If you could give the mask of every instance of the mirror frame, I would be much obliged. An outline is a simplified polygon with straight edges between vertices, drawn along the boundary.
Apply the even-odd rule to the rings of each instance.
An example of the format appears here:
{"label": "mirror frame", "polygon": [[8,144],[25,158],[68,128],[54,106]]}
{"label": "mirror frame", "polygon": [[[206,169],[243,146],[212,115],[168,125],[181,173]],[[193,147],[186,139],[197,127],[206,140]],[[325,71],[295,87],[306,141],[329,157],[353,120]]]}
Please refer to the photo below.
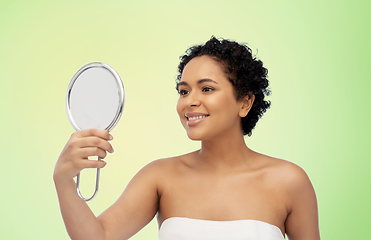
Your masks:
{"label": "mirror frame", "polygon": [[[93,63],[86,64],[75,73],[68,86],[66,96],[66,110],[69,121],[73,128],[77,131],[82,130],[75,122],[73,118],[70,106],[70,102],[71,92],[74,85],[80,75],[84,72],[92,68],[103,68],[109,71],[114,77],[117,86],[119,101],[118,107],[115,115],[111,122],[105,129],[106,130],[111,131],[117,124],[121,117],[124,106],[125,100],[125,93],[123,84],[121,79],[117,72],[113,68],[106,64],[101,62],[91,62]],[[80,173],[78,173],[76,183],[76,188],[78,196],[84,201],[89,201],[93,199],[96,195],[98,191],[99,187],[100,172],[100,168],[97,168],[95,190],[92,196],[88,198],[83,197],[81,193],[79,188],[80,182]],[[97,160],[102,160],[99,156]]]}

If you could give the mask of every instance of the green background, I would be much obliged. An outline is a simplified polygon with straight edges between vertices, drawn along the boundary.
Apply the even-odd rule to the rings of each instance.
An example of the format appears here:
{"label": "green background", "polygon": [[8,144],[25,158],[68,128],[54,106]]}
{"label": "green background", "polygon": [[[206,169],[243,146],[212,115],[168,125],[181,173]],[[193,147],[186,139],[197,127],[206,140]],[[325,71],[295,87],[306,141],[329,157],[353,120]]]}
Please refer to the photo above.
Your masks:
{"label": "green background", "polygon": [[[107,157],[108,164],[102,171],[100,193],[90,204],[94,213],[99,214],[116,200],[135,173],[152,160],[177,155],[197,149],[201,143],[189,141],[174,110],[178,96],[174,88],[178,58],[191,45],[203,43],[213,35],[247,43],[268,68],[272,94],[269,98],[272,102],[272,106],[258,124],[251,138],[246,138],[247,145],[257,151],[294,162],[307,171],[317,193],[322,239],[368,239],[371,211],[370,176],[371,165],[368,151],[370,147],[370,80],[369,69],[371,50],[370,46],[371,6],[370,1],[296,1],[292,0],[270,1],[201,1],[40,1],[8,1],[0,0],[0,108],[1,112],[0,217],[0,239],[68,239],[60,213],[52,176],[55,162],[73,130],[68,121],[65,111],[65,93],[69,82],[75,72],[86,63],[100,61],[109,64],[120,74],[126,89],[126,104],[121,121],[113,131],[115,153]],[[131,239],[157,239],[157,224],[155,220]],[[93,185],[94,178],[87,173],[83,179],[85,191],[89,195],[89,185]]]}

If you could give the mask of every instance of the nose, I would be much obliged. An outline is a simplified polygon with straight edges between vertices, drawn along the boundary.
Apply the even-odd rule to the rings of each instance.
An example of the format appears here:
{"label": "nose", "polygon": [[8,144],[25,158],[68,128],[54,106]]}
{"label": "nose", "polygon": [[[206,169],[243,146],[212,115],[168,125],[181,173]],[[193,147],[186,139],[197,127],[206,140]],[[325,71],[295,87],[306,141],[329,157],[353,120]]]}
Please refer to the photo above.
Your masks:
{"label": "nose", "polygon": [[193,92],[189,93],[186,99],[185,104],[186,107],[195,107],[200,106],[201,102],[198,94],[196,91],[191,91]]}

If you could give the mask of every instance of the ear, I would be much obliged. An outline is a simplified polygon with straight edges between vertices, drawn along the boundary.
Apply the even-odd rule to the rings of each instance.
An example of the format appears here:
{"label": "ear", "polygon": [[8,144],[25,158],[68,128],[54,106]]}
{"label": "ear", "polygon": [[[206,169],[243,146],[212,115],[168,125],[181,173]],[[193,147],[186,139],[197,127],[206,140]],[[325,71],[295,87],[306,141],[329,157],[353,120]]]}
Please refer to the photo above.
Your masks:
{"label": "ear", "polygon": [[251,94],[247,94],[241,101],[241,105],[239,113],[239,115],[241,118],[246,117],[248,113],[251,109],[252,106],[255,99],[255,95]]}

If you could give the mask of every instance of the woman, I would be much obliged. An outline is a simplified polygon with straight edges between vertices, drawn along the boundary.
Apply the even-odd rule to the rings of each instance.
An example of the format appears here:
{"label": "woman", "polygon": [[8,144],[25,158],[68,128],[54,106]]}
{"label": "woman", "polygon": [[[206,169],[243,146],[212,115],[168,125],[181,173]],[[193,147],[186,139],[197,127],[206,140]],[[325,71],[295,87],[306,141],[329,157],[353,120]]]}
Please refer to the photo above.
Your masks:
{"label": "woman", "polygon": [[190,48],[181,59],[177,81],[179,96],[177,111],[189,138],[201,141],[201,149],[184,155],[151,162],[136,174],[118,200],[99,216],[95,217],[86,203],[80,200],[76,193],[74,178],[83,168],[101,168],[105,166],[105,161],[88,161],[87,156],[96,156],[105,157],[107,151],[112,153],[113,149],[109,141],[114,139],[107,131],[92,129],[75,132],[67,143],[55,165],[54,180],[58,195],[62,214],[68,233],[72,239],[128,239],[148,223],[157,214],[160,240],[179,239],[246,239],[283,240],[286,233],[290,240],[320,239],[319,235],[317,205],[314,190],[305,172],[299,167],[289,162],[260,154],[249,149],[244,142],[244,135],[250,135],[258,120],[271,104],[263,99],[269,92],[266,76],[267,70],[262,66],[262,62],[252,57],[250,48],[232,41],[220,40],[212,37],[206,44]]}

